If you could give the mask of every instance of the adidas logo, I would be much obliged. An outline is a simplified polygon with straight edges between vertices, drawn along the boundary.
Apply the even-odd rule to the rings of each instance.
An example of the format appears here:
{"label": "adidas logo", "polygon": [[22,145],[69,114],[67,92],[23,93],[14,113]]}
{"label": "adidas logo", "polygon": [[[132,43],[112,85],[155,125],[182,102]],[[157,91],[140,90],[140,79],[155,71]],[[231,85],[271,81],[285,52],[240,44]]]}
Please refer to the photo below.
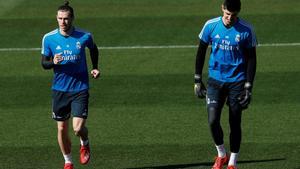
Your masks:
{"label": "adidas logo", "polygon": [[56,50],[61,50],[62,48],[58,45],[56,48]]}
{"label": "adidas logo", "polygon": [[219,39],[220,39],[220,37],[218,33],[214,38]]}

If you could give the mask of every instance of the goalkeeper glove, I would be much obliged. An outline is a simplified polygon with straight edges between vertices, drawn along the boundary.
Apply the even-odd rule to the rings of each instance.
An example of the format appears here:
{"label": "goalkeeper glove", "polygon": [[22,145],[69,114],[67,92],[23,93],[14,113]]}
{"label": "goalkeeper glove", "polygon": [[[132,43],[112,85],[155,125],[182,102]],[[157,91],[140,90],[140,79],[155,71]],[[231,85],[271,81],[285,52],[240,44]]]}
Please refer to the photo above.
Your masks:
{"label": "goalkeeper glove", "polygon": [[195,95],[199,98],[205,98],[206,96],[207,91],[203,82],[202,83],[202,79],[201,76],[196,74],[195,77],[194,91]]}
{"label": "goalkeeper glove", "polygon": [[249,104],[250,104],[251,100],[251,94],[252,96],[251,89],[252,86],[250,82],[246,82],[244,86],[244,89],[240,96],[238,98],[239,103],[242,108],[243,109],[247,109]]}

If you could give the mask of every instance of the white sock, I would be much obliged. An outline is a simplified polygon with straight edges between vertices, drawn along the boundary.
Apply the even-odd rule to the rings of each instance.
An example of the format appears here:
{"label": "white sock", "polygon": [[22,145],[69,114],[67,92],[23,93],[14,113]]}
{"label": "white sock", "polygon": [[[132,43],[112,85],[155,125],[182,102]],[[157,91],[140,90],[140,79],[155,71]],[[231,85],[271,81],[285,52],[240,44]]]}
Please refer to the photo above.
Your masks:
{"label": "white sock", "polygon": [[218,157],[225,157],[226,155],[226,151],[224,145],[223,144],[221,145],[216,145],[216,148],[218,153]]}
{"label": "white sock", "polygon": [[229,165],[231,165],[236,166],[238,155],[238,153],[231,153],[230,158],[228,164]]}
{"label": "white sock", "polygon": [[80,143],[83,147],[84,146],[88,145],[89,141],[87,140],[84,141],[80,139]]}
{"label": "white sock", "polygon": [[72,157],[71,153],[69,154],[65,154],[67,155],[63,154],[64,160],[65,158],[65,163],[72,163],[70,164],[74,163],[72,161]]}

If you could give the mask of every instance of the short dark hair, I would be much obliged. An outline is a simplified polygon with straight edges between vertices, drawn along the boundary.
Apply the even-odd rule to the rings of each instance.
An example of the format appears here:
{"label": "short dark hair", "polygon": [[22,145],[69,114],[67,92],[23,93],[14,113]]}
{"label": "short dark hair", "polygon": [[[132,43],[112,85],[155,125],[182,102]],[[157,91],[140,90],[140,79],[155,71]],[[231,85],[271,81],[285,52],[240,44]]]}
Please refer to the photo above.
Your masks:
{"label": "short dark hair", "polygon": [[70,6],[69,5],[69,1],[65,1],[64,4],[58,7],[57,11],[66,11],[70,12],[71,17],[74,18],[74,11],[72,7]]}
{"label": "short dark hair", "polygon": [[225,9],[226,9],[231,12],[240,12],[241,8],[241,1],[239,0],[224,0],[223,4],[224,8]]}

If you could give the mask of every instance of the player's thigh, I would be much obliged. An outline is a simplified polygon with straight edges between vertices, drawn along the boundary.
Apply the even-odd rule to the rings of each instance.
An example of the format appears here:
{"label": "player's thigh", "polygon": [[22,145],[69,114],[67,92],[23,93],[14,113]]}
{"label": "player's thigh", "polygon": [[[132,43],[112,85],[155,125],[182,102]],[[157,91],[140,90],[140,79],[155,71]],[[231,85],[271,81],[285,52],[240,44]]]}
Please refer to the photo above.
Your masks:
{"label": "player's thigh", "polygon": [[231,83],[228,88],[228,96],[227,103],[229,107],[231,114],[234,115],[237,113],[237,116],[242,110],[242,109],[239,103],[238,97],[241,95],[244,90],[244,81],[240,81],[240,82]]}
{"label": "player's thigh", "polygon": [[52,118],[57,121],[64,121],[70,118],[71,108],[70,99],[69,101],[68,93],[64,92],[58,91],[53,90],[52,93],[52,109],[53,113],[52,114]]}
{"label": "player's thigh", "polygon": [[206,100],[207,104],[208,118],[209,123],[213,123],[220,120],[221,112],[222,109],[227,96],[225,91],[223,87],[223,83],[213,79],[209,78],[208,81],[207,92],[207,96]]}
{"label": "player's thigh", "polygon": [[73,117],[79,117],[77,118],[87,119],[88,115],[88,111],[89,97],[89,92],[86,90],[79,92],[73,95],[73,97],[71,105],[71,109]]}

